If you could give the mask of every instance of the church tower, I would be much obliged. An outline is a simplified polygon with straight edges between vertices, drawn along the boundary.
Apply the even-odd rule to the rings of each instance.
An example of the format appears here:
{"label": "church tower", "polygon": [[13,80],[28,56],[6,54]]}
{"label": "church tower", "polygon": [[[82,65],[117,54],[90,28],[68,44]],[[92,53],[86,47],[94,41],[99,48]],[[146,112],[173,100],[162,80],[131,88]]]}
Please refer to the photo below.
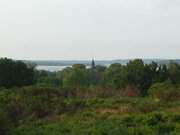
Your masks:
{"label": "church tower", "polygon": [[95,63],[94,59],[92,59],[91,68],[94,69],[95,69]]}

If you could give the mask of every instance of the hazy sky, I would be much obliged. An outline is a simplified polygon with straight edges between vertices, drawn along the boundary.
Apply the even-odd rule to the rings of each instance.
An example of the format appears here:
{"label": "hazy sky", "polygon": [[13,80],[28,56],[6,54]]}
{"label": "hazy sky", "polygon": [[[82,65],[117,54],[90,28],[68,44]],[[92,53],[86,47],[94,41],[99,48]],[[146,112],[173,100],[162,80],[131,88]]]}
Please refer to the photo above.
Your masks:
{"label": "hazy sky", "polygon": [[89,59],[93,58],[98,59],[112,59],[135,58],[180,58],[180,0],[0,0],[0,57],[10,57],[16,59]]}

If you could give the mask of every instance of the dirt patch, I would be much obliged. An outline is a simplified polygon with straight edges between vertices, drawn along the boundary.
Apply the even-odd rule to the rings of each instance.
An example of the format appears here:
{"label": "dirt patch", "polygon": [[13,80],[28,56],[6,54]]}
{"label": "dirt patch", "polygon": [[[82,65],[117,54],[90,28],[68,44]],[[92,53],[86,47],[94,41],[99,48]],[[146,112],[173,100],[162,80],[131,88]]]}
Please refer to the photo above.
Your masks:
{"label": "dirt patch", "polygon": [[132,112],[132,107],[128,106],[119,106],[121,107],[113,108],[99,108],[95,111],[99,114],[108,114],[106,113],[111,114],[126,114]]}

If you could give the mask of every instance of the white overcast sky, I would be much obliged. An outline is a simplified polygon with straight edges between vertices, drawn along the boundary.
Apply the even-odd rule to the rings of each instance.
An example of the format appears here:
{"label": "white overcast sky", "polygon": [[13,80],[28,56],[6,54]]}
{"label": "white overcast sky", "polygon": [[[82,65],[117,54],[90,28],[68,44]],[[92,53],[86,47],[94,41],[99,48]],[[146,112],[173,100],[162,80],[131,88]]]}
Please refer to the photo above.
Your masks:
{"label": "white overcast sky", "polygon": [[136,58],[180,58],[180,0],[0,0],[0,57],[10,57],[16,59],[89,59],[93,58],[98,59],[113,59]]}

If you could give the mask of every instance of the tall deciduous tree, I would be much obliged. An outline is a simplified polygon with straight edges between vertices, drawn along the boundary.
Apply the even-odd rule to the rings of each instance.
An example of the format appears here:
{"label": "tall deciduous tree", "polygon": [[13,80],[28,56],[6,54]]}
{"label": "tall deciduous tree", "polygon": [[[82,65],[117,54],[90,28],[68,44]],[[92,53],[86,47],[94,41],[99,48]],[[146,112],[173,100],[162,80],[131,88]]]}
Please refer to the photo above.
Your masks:
{"label": "tall deciduous tree", "polygon": [[174,62],[170,62],[169,67],[168,65],[169,73],[169,79],[170,79],[172,83],[176,84],[180,82],[180,65],[178,65],[178,64]]}
{"label": "tall deciduous tree", "polygon": [[85,65],[77,64],[72,66],[74,67],[67,73],[65,75],[63,79],[63,87],[71,87],[75,88],[83,86],[87,86],[88,84],[88,75]]}
{"label": "tall deciduous tree", "polygon": [[10,87],[19,86],[30,85],[35,83],[35,78],[34,67],[28,66],[24,63],[21,61],[14,61],[10,59],[5,58],[1,58],[0,61],[0,86],[3,87]]}

